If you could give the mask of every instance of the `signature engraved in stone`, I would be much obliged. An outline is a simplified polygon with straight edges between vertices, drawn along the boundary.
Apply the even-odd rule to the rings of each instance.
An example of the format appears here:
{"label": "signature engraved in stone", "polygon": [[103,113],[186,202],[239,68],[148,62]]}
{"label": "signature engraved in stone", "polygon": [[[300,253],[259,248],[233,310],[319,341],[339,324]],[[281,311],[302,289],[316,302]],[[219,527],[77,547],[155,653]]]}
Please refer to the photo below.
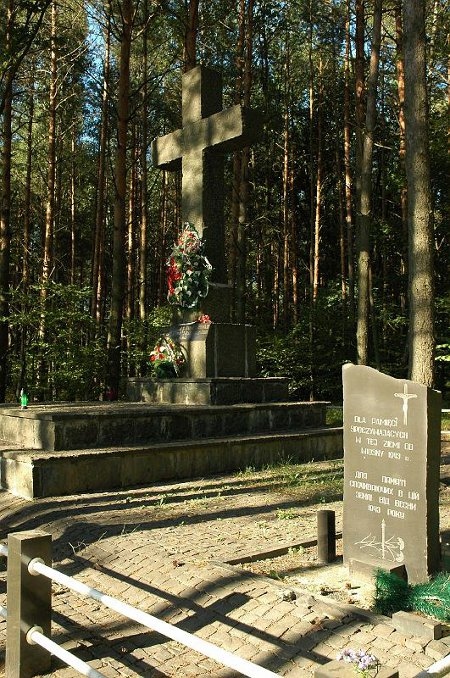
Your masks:
{"label": "signature engraved in stone", "polygon": [[403,553],[405,544],[403,538],[392,536],[386,539],[386,524],[383,518],[381,525],[381,540],[376,536],[371,533],[358,542],[355,542],[355,545],[360,547],[361,550],[372,550],[383,560],[388,560],[400,563],[404,561],[404,553]]}

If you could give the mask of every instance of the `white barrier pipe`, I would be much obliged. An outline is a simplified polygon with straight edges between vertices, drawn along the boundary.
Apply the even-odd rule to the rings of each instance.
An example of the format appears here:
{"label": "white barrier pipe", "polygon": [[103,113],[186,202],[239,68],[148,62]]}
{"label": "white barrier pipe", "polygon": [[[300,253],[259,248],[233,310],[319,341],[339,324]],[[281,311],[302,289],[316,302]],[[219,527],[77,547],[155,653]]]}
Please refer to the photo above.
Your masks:
{"label": "white barrier pipe", "polygon": [[36,626],[29,629],[26,637],[28,644],[36,644],[47,650],[50,654],[54,655],[63,661],[64,663],[73,668],[83,675],[89,678],[107,678],[95,669],[91,667],[86,663],[58,645],[42,633],[42,628]]}
{"label": "white barrier pipe", "polygon": [[428,678],[431,676],[437,676],[440,678],[449,674],[450,672],[450,654],[425,669],[418,674],[417,674],[415,678]]}
{"label": "white barrier pipe", "polygon": [[30,561],[28,568],[30,574],[40,574],[47,577],[68,588],[75,591],[81,595],[89,597],[103,604],[107,607],[145,626],[202,654],[211,658],[249,678],[274,678],[277,674],[237,656],[209,642],[176,627],[115,598],[107,595],[95,589],[44,564],[43,559],[35,558]]}

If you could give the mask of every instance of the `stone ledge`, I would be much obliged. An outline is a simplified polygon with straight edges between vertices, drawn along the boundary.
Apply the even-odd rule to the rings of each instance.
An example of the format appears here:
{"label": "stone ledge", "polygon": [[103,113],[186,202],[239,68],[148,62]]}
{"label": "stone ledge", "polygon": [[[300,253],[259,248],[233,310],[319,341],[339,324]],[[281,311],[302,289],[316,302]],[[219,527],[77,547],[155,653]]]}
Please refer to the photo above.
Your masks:
{"label": "stone ledge", "polygon": [[300,432],[283,432],[254,435],[244,435],[196,440],[157,443],[141,446],[100,449],[88,449],[54,452],[35,450],[4,450],[1,455],[1,479],[2,487],[15,495],[30,499],[110,490],[116,488],[134,487],[164,480],[173,480],[199,477],[234,471],[251,466],[256,468],[288,458],[299,463],[304,463],[312,460],[336,458],[342,456],[342,439],[340,430],[318,429]]}
{"label": "stone ledge", "polygon": [[413,613],[402,611],[392,614],[392,622],[396,630],[406,634],[418,637],[422,637],[431,640],[437,640],[441,638],[444,632],[444,628],[442,624],[436,621],[418,615]]}

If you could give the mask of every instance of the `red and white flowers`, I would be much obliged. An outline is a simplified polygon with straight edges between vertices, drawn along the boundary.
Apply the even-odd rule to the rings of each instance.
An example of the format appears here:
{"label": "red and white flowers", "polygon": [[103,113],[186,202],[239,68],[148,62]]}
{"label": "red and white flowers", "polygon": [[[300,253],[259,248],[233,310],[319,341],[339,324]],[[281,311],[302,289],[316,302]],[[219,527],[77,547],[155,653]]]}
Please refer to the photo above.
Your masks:
{"label": "red and white flowers", "polygon": [[190,223],[185,223],[184,228],[175,245],[167,262],[168,298],[169,303],[188,309],[195,308],[199,305],[200,299],[207,296],[212,267],[204,253],[204,245],[196,229]]}

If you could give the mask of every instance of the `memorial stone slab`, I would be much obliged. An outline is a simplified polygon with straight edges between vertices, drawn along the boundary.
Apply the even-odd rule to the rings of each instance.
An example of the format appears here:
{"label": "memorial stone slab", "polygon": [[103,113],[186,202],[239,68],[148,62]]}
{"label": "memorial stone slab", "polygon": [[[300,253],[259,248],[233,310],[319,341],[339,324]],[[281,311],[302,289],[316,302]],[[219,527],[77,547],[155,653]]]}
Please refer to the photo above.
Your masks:
{"label": "memorial stone slab", "polygon": [[409,583],[425,582],[431,574],[439,570],[440,557],[439,536],[439,481],[441,394],[418,383],[385,375],[370,367],[347,364],[343,368],[344,412],[344,492],[343,537],[344,561],[355,573],[359,565],[390,570],[404,564]]}

